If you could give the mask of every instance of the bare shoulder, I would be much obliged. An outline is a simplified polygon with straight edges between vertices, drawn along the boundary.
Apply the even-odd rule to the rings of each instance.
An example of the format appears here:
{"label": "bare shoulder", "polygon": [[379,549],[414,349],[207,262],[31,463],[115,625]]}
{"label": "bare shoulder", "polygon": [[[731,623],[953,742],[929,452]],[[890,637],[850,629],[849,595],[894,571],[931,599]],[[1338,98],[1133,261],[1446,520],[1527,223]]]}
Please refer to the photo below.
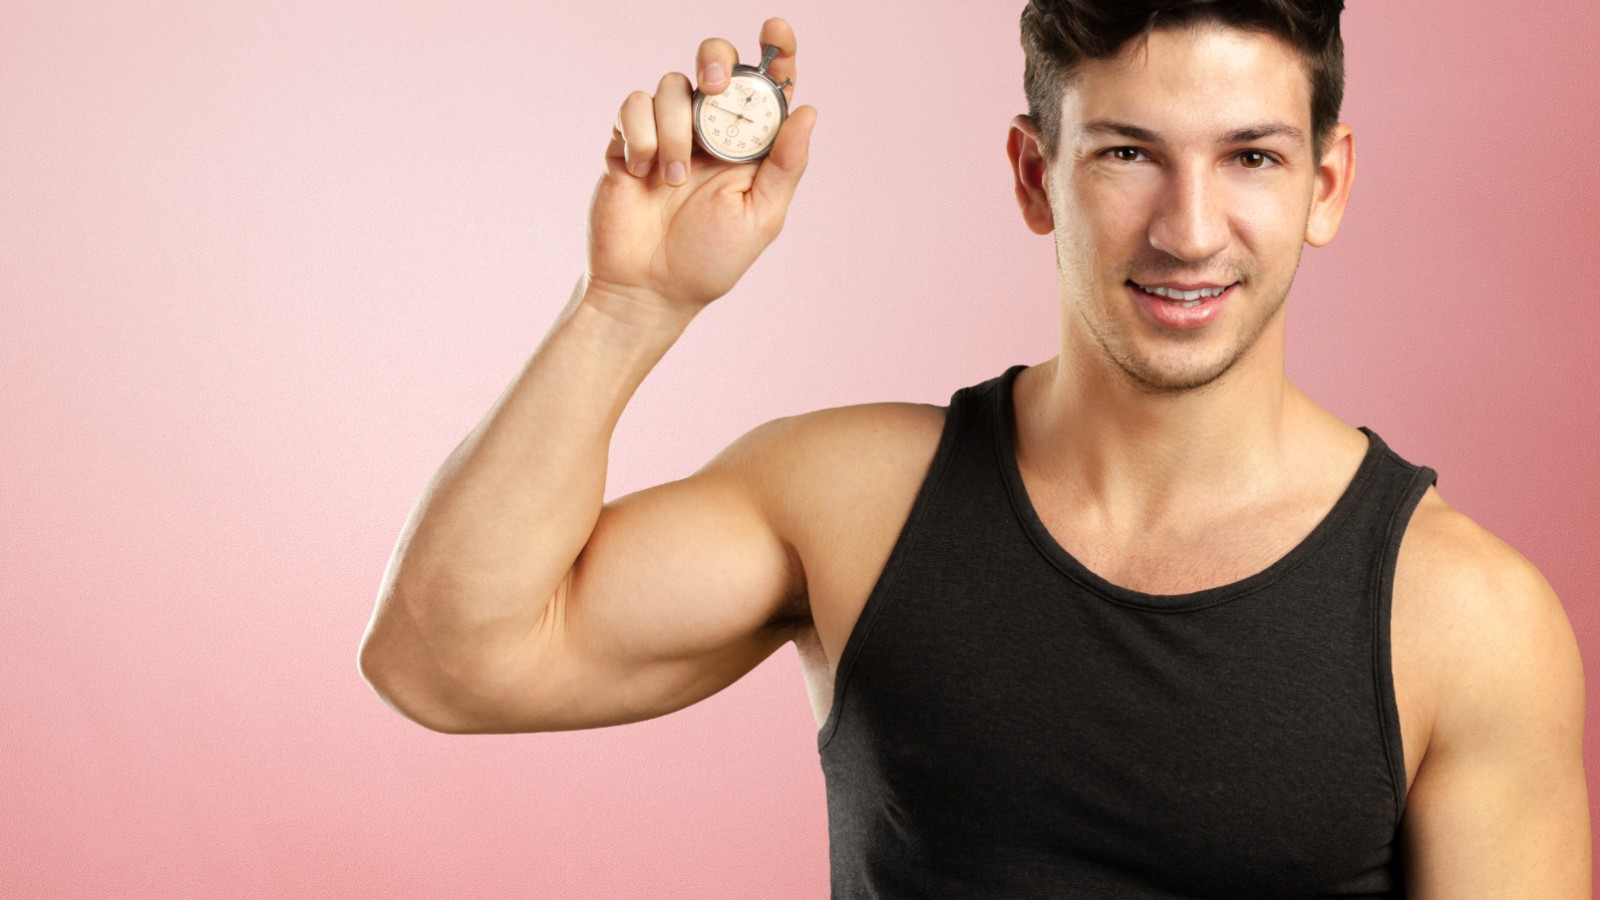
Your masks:
{"label": "bare shoulder", "polygon": [[835,655],[876,575],[880,571],[935,456],[946,417],[946,406],[908,402],[876,402],[821,409],[774,420],[757,427],[723,453],[734,464],[776,534],[786,543],[803,573],[802,604],[793,617],[808,632],[821,631],[823,644]]}
{"label": "bare shoulder", "polygon": [[944,424],[946,407],[929,404],[905,402],[875,402],[820,409],[766,422],[724,452],[743,452],[745,458],[740,463],[780,532],[792,535],[808,521],[827,514],[830,507],[883,497],[883,480],[887,473],[928,468]]}
{"label": "bare shoulder", "polygon": [[1393,612],[1395,640],[1408,635],[1406,652],[1416,657],[1429,701],[1429,755],[1448,751],[1452,742],[1477,740],[1504,723],[1497,720],[1508,702],[1545,703],[1550,717],[1570,717],[1576,709],[1581,730],[1583,681],[1576,639],[1560,599],[1537,567],[1515,548],[1446,502],[1432,486],[1419,501],[1402,540],[1396,568]]}
{"label": "bare shoulder", "polygon": [[1587,781],[1583,758],[1585,684],[1577,641],[1560,600],[1534,564],[1504,541],[1444,502],[1430,487],[1402,541],[1396,576],[1393,635],[1397,654],[1417,653],[1416,667],[1431,683],[1433,710],[1427,744],[1400,823],[1400,844],[1409,895],[1420,897],[1589,897],[1592,860]]}

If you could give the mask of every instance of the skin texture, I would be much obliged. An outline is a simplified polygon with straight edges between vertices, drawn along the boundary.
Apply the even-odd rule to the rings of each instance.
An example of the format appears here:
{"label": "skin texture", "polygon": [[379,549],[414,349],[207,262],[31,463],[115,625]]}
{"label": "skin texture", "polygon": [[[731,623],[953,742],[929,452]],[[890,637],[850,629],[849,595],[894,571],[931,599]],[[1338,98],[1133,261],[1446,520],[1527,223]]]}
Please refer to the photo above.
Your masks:
{"label": "skin texture", "polygon": [[[1309,103],[1308,88],[1280,46],[1247,42],[1225,31],[1207,30],[1186,41],[1168,30],[1153,35],[1151,71],[1141,72],[1125,61],[1101,66],[1091,90],[1066,92],[1064,131],[1101,118],[1144,123],[1158,118],[1169,145],[1159,154],[1149,147],[1118,150],[1117,135],[1065,142],[1066,157],[1049,170],[1049,212],[1029,224],[1053,230],[1064,304],[1085,337],[1114,365],[1129,387],[1153,394],[1175,394],[1205,386],[1225,374],[1258,341],[1283,308],[1305,241],[1330,241],[1343,213],[1351,172],[1325,172],[1328,179],[1343,177],[1317,207],[1317,233],[1308,230],[1317,170],[1307,149],[1284,138],[1255,142],[1247,155],[1236,146],[1212,146],[1213,122],[1281,121],[1308,131],[1304,118],[1280,114]],[[1225,328],[1167,334],[1145,325],[1120,290],[1125,278],[1141,282],[1245,282],[1252,295],[1250,302],[1237,305]],[[1143,109],[1159,104],[1172,112],[1153,115]],[[1349,147],[1347,126],[1339,138]]]}

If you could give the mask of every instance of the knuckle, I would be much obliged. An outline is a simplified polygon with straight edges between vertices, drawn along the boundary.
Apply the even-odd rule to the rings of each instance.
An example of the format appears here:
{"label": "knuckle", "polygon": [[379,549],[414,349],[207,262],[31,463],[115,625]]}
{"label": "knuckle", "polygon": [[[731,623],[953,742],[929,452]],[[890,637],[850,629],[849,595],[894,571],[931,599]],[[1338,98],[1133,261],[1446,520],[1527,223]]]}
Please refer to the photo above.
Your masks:
{"label": "knuckle", "polygon": [[657,96],[657,101],[661,100],[661,95],[670,91],[677,92],[687,92],[691,85],[690,79],[682,72],[673,71],[664,74],[660,81]]}
{"label": "knuckle", "polygon": [[653,99],[650,94],[641,90],[636,90],[627,95],[624,101],[622,108],[624,112],[631,111],[637,111],[644,108],[648,108],[653,105]]}

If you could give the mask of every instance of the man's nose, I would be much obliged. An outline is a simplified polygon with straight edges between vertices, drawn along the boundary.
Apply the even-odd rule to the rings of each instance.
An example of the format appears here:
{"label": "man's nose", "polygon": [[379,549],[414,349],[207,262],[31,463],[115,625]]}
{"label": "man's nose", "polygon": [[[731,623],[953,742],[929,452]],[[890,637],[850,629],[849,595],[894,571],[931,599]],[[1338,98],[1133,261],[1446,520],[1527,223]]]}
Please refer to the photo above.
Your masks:
{"label": "man's nose", "polygon": [[1149,227],[1148,238],[1152,246],[1174,257],[1191,262],[1205,261],[1225,249],[1229,241],[1229,224],[1220,186],[1213,171],[1191,168],[1173,170],[1166,189],[1157,200],[1159,204]]}

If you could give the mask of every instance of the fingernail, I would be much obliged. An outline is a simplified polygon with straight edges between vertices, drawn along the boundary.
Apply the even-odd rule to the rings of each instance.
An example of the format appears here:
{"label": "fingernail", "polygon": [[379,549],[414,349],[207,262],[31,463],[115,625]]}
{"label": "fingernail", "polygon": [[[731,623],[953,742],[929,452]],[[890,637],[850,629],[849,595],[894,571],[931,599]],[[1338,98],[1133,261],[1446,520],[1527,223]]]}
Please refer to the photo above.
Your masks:
{"label": "fingernail", "polygon": [[705,84],[718,84],[722,82],[725,76],[723,66],[717,61],[707,65],[702,74],[701,81]]}
{"label": "fingernail", "polygon": [[642,177],[648,172],[650,165],[650,161],[646,160],[634,162],[630,170],[635,176]]}
{"label": "fingernail", "polygon": [[675,186],[680,185],[684,182],[686,177],[684,164],[680,162],[674,162],[668,165],[666,172],[666,179],[668,183]]}

